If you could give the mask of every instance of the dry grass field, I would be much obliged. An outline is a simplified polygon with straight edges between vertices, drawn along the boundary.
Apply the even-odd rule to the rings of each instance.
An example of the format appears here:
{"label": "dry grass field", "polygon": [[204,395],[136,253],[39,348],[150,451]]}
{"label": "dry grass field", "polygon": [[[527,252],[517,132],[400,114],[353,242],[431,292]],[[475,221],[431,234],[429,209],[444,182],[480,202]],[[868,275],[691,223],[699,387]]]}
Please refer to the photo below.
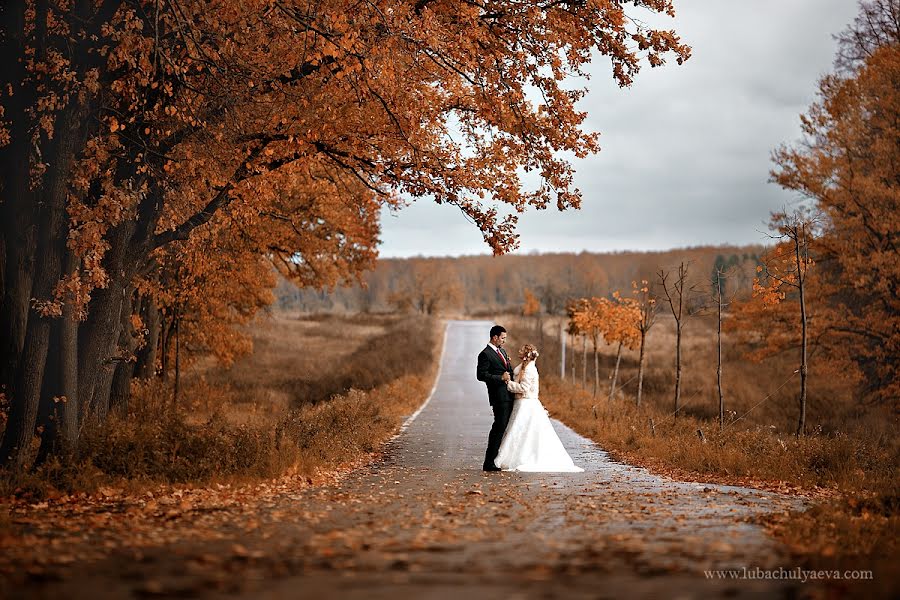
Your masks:
{"label": "dry grass field", "polygon": [[[206,417],[217,410],[236,424],[265,421],[305,404],[314,403],[347,390],[346,382],[353,383],[351,377],[339,382],[338,374],[351,373],[361,360],[370,362],[377,357],[365,356],[367,345],[377,340],[402,342],[402,331],[396,328],[404,319],[393,316],[353,316],[343,317],[332,315],[307,316],[287,313],[277,313],[259,318],[250,327],[253,339],[253,352],[240,358],[229,368],[220,367],[210,358],[202,359],[189,374],[187,384],[196,388],[206,384],[218,394],[218,398],[201,395],[190,398],[194,405],[194,418]],[[361,389],[374,387],[398,375],[395,368],[379,381],[360,381],[354,386]]]}
{"label": "dry grass field", "polygon": [[443,328],[431,319],[385,316],[334,317],[275,314],[258,318],[250,327],[255,350],[226,369],[205,358],[186,369],[176,405],[171,381],[154,379],[135,385],[127,413],[113,415],[104,426],[85,429],[76,459],[68,467],[52,461],[29,473],[4,481],[0,495],[38,496],[60,492],[91,490],[106,486],[134,489],[162,484],[206,485],[216,482],[247,481],[290,475],[312,476],[319,472],[340,469],[377,450],[425,399],[434,381]]}
{"label": "dry grass field", "polygon": [[[799,361],[788,354],[758,364],[747,360],[742,350],[730,344],[726,333],[723,344],[723,388],[725,399],[726,421],[738,420],[742,427],[747,425],[770,429],[773,433],[792,434],[797,426],[799,378],[796,372]],[[808,430],[819,433],[865,431],[877,436],[892,437],[897,423],[889,411],[857,403],[852,386],[830,377],[817,377],[814,352],[811,358],[808,406]],[[697,317],[687,320],[682,343],[683,375],[680,415],[712,420],[718,416],[718,393],[716,383],[716,334],[714,318]],[[674,320],[662,313],[648,335],[642,402],[663,412],[674,413],[674,379],[675,343]],[[559,375],[560,369],[559,327],[561,318],[545,318],[543,324],[542,372]],[[639,353],[624,348],[617,387],[617,398],[635,400]],[[542,338],[534,319],[510,316],[505,319],[513,345],[533,340],[540,344]],[[600,387],[598,397],[607,399],[616,348],[600,343]],[[580,338],[567,351],[567,382],[573,382],[571,372],[573,353],[575,362],[574,382],[581,388],[583,373],[582,346]],[[592,347],[589,341],[585,389],[592,393],[594,379]]]}

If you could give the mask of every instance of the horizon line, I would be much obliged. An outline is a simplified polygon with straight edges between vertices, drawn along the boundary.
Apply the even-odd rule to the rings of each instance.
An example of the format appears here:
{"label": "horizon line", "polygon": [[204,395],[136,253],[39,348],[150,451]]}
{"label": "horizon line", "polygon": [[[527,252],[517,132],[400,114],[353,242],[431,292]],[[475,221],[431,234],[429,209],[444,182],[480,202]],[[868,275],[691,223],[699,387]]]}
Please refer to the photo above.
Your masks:
{"label": "horizon line", "polygon": [[511,256],[519,256],[523,257],[534,256],[571,255],[591,254],[598,255],[633,254],[661,254],[670,252],[719,248],[731,248],[735,249],[754,248],[764,248],[768,245],[764,243],[748,244],[722,243],[724,244],[705,243],[696,245],[678,246],[662,249],[628,249],[606,250],[547,250],[535,249],[523,252],[517,250],[501,255],[495,255],[489,252],[466,254],[448,254],[438,255],[418,254],[386,256],[379,255],[377,260],[441,259],[476,258],[501,258]]}

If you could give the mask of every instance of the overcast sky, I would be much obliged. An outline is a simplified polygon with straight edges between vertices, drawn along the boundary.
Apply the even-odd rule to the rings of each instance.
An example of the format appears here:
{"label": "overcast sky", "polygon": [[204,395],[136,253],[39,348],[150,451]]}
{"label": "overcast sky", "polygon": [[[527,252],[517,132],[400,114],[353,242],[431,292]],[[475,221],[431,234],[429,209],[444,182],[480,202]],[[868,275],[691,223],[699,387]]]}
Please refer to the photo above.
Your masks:
{"label": "overcast sky", "polygon": [[[601,133],[601,153],[576,163],[576,184],[585,196],[581,211],[530,211],[519,218],[520,252],[648,250],[721,243],[747,244],[763,242],[769,213],[796,199],[768,181],[772,148],[799,137],[799,117],[814,99],[817,79],[831,69],[835,46],[833,37],[856,16],[856,0],[675,0],[677,18],[666,20],[694,50],[686,64],[643,69],[631,88],[620,89],[612,82],[608,62],[599,59],[591,67],[590,93],[580,106],[589,113],[587,128]],[[422,200],[394,214],[383,213],[382,257],[462,255],[490,253],[479,232],[456,209]]]}

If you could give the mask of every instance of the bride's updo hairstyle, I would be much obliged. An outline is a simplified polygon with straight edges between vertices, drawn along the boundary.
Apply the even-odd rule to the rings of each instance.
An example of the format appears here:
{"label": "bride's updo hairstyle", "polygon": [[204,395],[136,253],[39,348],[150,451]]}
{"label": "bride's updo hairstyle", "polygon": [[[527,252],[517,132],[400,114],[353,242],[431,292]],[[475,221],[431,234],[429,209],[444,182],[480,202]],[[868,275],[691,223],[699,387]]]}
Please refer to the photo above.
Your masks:
{"label": "bride's updo hairstyle", "polygon": [[531,344],[524,344],[519,351],[519,355],[525,360],[529,361],[533,361],[539,356],[539,352],[535,346]]}

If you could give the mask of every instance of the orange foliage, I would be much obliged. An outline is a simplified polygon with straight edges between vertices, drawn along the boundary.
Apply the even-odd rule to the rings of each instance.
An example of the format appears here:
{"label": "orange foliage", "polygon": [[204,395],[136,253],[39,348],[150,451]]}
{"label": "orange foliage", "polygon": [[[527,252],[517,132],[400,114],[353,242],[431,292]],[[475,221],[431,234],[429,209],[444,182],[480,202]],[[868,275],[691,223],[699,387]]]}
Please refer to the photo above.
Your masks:
{"label": "orange foliage", "polygon": [[[302,285],[323,288],[356,281],[376,258],[381,209],[399,209],[406,200],[426,199],[458,208],[480,231],[495,255],[517,247],[517,214],[529,208],[577,208],[582,200],[567,156],[580,158],[599,150],[598,135],[584,129],[586,114],[576,106],[587,90],[571,85],[597,56],[609,59],[615,82],[627,87],[644,64],[682,63],[691,53],[673,32],[651,28],[619,3],[473,2],[388,0],[374,3],[282,0],[182,0],[178,2],[38,2],[11,0],[3,5],[5,69],[0,127],[0,172],[5,186],[0,211],[0,244],[10,266],[3,271],[4,297],[17,299],[0,324],[4,366],[23,354],[23,369],[2,369],[0,387],[17,388],[2,445],[2,460],[23,463],[26,443],[34,429],[41,388],[77,387],[83,411],[105,416],[113,380],[123,390],[136,336],[129,314],[139,312],[152,338],[160,317],[175,323],[179,347],[189,352],[211,349],[227,362],[247,346],[227,325],[242,322],[268,300],[272,268]],[[67,322],[65,366],[45,368],[51,332],[65,311],[84,323]],[[674,16],[672,0],[632,0],[628,10]],[[442,292],[415,301],[425,313],[438,310]],[[541,183],[529,190],[522,177],[534,171]],[[161,357],[166,358],[169,335],[160,331]],[[415,288],[436,275],[423,271]]]}
{"label": "orange foliage", "polygon": [[[80,259],[76,272],[64,274],[55,299],[37,298],[43,313],[59,315],[61,301],[74,301],[83,317],[93,289],[110,286],[108,255],[117,235],[128,248],[133,270],[153,275],[155,252],[172,243],[186,240],[202,227],[227,231],[202,234],[217,245],[188,262],[207,272],[220,263],[213,253],[235,252],[226,262],[254,263],[253,252],[302,285],[329,286],[349,281],[374,264],[381,207],[400,208],[400,193],[456,206],[477,226],[497,255],[517,246],[516,215],[500,218],[495,202],[516,208],[579,207],[581,193],[572,186],[572,166],[560,156],[567,151],[580,158],[598,149],[596,134],[582,130],[586,114],[575,107],[586,90],[563,85],[572,76],[585,76],[585,65],[598,53],[609,58],[616,83],[630,86],[644,60],[657,67],[670,55],[681,64],[691,53],[673,32],[653,29],[628,16],[619,4],[468,3],[437,1],[349,5],[341,0],[314,3],[218,0],[177,3],[88,3],[82,16],[70,3],[31,5],[17,0],[6,11],[24,20],[24,33],[9,44],[22,53],[21,70],[13,73],[0,118],[0,145],[8,155],[33,156],[29,175],[39,196],[53,158],[51,139],[70,134],[66,119],[80,119],[83,133],[72,133],[76,160],[60,177],[69,190],[66,206],[71,229],[64,242]],[[671,0],[637,0],[635,6],[674,17]],[[521,171],[539,171],[543,185],[531,191],[522,186]],[[530,89],[540,92],[540,103],[528,98]],[[71,52],[70,38],[79,40],[78,52]],[[22,108],[9,97],[30,102]],[[53,37],[41,38],[45,25]]]}
{"label": "orange foliage", "polygon": [[[875,44],[849,73],[825,76],[819,84],[820,99],[801,120],[806,140],[795,147],[781,147],[775,155],[774,181],[811,199],[822,217],[821,227],[798,269],[792,243],[778,244],[772,249],[764,266],[769,279],[755,282],[755,293],[763,303],[737,303],[727,326],[751,344],[750,357],[758,359],[799,346],[797,282],[804,276],[807,299],[809,338],[814,354],[814,369],[863,385],[868,397],[893,402],[900,396],[900,261],[896,241],[900,227],[900,203],[896,175],[900,157],[898,117],[900,111],[900,47],[894,44],[878,48]],[[785,215],[773,215],[776,226]]]}
{"label": "orange foliage", "polygon": [[590,335],[596,345],[601,337],[608,344],[615,344],[622,343],[626,348],[635,349],[640,341],[638,325],[640,321],[640,311],[638,303],[632,298],[623,298],[616,291],[612,301],[607,298],[601,298],[579,299],[570,304],[570,314],[569,329],[570,333]]}
{"label": "orange foliage", "polygon": [[530,316],[538,314],[540,311],[540,302],[531,290],[526,288],[524,291],[524,302],[522,308],[522,316]]}

